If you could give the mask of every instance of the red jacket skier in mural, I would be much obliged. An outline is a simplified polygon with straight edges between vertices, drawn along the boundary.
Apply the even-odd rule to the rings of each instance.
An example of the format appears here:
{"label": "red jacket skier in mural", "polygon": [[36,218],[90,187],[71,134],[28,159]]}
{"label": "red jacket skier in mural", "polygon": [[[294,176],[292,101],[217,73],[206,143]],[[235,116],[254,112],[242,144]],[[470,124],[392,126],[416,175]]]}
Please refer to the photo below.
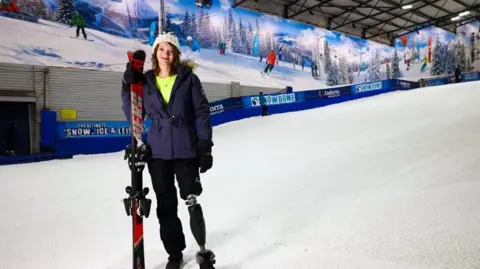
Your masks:
{"label": "red jacket skier in mural", "polygon": [[266,62],[267,64],[262,74],[266,74],[269,72],[271,72],[276,62],[276,64],[278,64],[278,60],[276,59],[276,55],[273,49],[271,49],[268,54]]}

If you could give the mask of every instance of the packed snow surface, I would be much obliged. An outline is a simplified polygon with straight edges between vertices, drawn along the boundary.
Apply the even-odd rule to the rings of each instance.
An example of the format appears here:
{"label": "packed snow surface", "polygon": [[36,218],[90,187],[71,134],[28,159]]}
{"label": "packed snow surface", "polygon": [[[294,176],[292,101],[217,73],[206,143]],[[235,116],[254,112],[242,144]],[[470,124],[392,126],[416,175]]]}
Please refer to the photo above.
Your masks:
{"label": "packed snow surface", "polygon": [[[202,176],[204,192],[198,201],[203,205],[208,231],[208,245],[217,255],[217,269],[301,268],[424,269],[472,269],[480,266],[480,133],[478,101],[480,97],[480,81],[455,85],[424,88],[407,92],[397,92],[302,112],[253,118],[215,127],[214,168]],[[125,197],[124,187],[130,183],[129,170],[121,153],[93,156],[83,156],[68,160],[0,167],[0,269],[131,269],[131,219],[126,216],[121,199]],[[158,234],[159,230],[154,207],[144,226],[147,269],[163,269],[167,258]],[[188,246],[185,252],[189,268],[197,268],[193,257],[197,247],[189,229],[187,207],[181,202],[179,209]],[[151,187],[150,178],[145,171],[145,185]],[[148,195],[156,204],[153,192]]]}

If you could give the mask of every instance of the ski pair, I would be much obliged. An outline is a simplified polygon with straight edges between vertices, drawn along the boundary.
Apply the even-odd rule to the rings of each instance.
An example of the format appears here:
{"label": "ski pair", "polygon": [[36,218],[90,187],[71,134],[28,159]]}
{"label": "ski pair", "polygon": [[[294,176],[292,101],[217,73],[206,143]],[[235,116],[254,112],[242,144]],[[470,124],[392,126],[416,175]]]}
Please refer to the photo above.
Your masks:
{"label": "ski pair", "polygon": [[[143,81],[131,84],[130,90],[131,100],[131,129],[132,135],[130,144],[125,151],[124,159],[127,160],[131,171],[131,186],[126,186],[126,191],[129,197],[124,199],[124,204],[127,215],[132,217],[133,239],[133,269],[145,269],[144,242],[143,237],[144,233],[143,218],[148,218],[151,206],[151,199],[147,199],[146,196],[149,192],[148,187],[143,188],[143,171],[150,155],[150,151],[142,141],[143,121]],[[146,53],[140,49],[134,52],[129,51],[127,54],[132,71],[142,74],[146,57]]]}

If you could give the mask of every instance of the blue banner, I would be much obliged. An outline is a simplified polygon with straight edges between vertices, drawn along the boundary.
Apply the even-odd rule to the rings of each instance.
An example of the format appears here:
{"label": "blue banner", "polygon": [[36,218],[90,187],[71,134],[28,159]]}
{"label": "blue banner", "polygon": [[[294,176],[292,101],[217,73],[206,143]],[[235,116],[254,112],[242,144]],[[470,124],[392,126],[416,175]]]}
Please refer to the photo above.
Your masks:
{"label": "blue banner", "polygon": [[461,81],[464,82],[480,80],[480,73],[466,73],[468,74],[463,74],[461,78]]}
{"label": "blue banner", "polygon": [[396,89],[405,90],[418,88],[419,87],[419,83],[417,82],[404,80],[400,80],[396,79],[398,80],[393,80],[390,82],[392,86]]}
{"label": "blue banner", "polygon": [[226,110],[228,110],[238,108],[242,108],[243,106],[242,98],[241,97],[237,97],[235,98],[231,98],[217,101],[209,103],[210,107],[210,115],[214,115],[217,114],[222,113]]}
{"label": "blue banner", "polygon": [[[271,105],[289,104],[290,103],[302,102],[305,100],[304,96],[304,92],[295,92],[297,93],[292,93],[274,94],[262,95],[265,99],[265,104],[270,106]],[[243,103],[243,106],[246,108],[256,107],[260,107],[260,96],[256,95],[258,96],[251,96],[243,97],[242,99]]]}
{"label": "blue banner", "polygon": [[351,87],[352,93],[357,94],[355,93],[360,93],[374,91],[382,90],[386,90],[388,89],[390,85],[389,80],[383,80],[385,81],[380,81],[362,84],[352,85]]}
{"label": "blue banner", "polygon": [[449,78],[447,77],[441,77],[443,78],[438,78],[426,79],[425,78],[423,87],[429,86],[433,86],[444,85],[449,83]]}
{"label": "blue banner", "polygon": [[309,91],[304,92],[304,96],[306,101],[318,99],[323,98],[333,98],[351,94],[351,87],[349,86],[346,86],[342,87],[338,87],[330,89],[324,89]]}
{"label": "blue banner", "polygon": [[[57,139],[72,138],[99,137],[126,137],[131,135],[131,127],[127,121],[107,121],[103,122],[58,122],[57,129]],[[151,125],[151,120],[147,118],[144,122],[144,134],[147,133]]]}

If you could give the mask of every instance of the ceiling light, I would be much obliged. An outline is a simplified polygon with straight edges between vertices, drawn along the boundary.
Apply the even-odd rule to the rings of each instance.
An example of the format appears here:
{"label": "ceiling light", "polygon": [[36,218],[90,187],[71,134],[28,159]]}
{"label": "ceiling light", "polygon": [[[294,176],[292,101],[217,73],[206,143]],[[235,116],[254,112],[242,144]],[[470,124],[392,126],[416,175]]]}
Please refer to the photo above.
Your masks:
{"label": "ceiling light", "polygon": [[410,5],[406,5],[402,6],[402,9],[410,9],[414,6]]}
{"label": "ceiling light", "polygon": [[460,17],[463,16],[470,14],[470,11],[466,11],[459,14]]}
{"label": "ceiling light", "polygon": [[456,20],[460,19],[460,16],[458,16],[451,18],[452,21],[456,21]]}

